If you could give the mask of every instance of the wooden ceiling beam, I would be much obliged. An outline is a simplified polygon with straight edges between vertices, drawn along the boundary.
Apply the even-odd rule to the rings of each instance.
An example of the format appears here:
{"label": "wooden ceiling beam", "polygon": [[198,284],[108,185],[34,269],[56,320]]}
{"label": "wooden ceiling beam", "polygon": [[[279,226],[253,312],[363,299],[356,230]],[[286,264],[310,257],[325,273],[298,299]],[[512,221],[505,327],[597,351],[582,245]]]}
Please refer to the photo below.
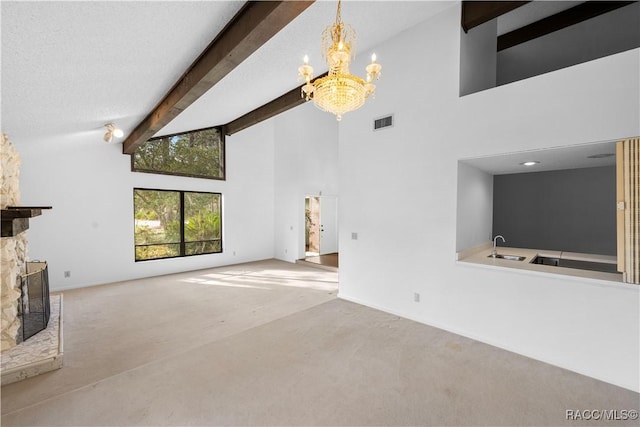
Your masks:
{"label": "wooden ceiling beam", "polygon": [[160,102],[126,139],[123,145],[123,153],[131,154],[142,144],[154,135],[230,72],[312,4],[315,0],[307,1],[288,1],[248,1],[176,83]]}
{"label": "wooden ceiling beam", "polygon": [[497,50],[500,51],[551,33],[592,18],[630,4],[635,1],[588,1],[520,28],[504,34],[498,37]]}
{"label": "wooden ceiling beam", "polygon": [[[288,110],[298,106],[306,102],[304,97],[301,96],[301,85],[278,97],[242,116],[224,125],[225,134],[228,136],[268,119]],[[315,78],[318,79],[327,76],[327,72]]]}
{"label": "wooden ceiling beam", "polygon": [[529,3],[529,1],[462,1],[461,25],[466,34],[471,29],[524,5],[525,4]]}

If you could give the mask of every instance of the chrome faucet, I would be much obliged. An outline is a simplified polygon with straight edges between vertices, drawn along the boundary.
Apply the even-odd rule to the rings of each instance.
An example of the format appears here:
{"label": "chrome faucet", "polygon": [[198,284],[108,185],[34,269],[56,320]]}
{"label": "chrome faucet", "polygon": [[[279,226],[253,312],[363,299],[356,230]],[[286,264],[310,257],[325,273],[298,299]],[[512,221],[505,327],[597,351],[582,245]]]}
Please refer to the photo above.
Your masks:
{"label": "chrome faucet", "polygon": [[506,242],[503,236],[501,235],[496,235],[493,240],[493,249],[491,253],[491,256],[495,258],[497,255],[497,240],[498,238],[502,239],[503,243],[505,243]]}

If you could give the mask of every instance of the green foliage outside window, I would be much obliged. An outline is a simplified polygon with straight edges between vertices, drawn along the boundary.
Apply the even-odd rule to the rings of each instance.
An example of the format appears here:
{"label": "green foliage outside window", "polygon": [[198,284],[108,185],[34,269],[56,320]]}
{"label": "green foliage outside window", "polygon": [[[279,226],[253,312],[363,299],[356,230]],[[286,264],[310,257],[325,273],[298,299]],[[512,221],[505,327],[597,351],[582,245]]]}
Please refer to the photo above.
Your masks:
{"label": "green foliage outside window", "polygon": [[219,127],[200,130],[150,139],[135,150],[132,156],[132,170],[138,172],[144,172],[176,175],[214,179],[225,179],[225,170],[224,137]]}
{"label": "green foliage outside window", "polygon": [[134,189],[135,255],[136,261],[222,252],[221,217],[221,195],[217,193],[208,193],[160,190]]}

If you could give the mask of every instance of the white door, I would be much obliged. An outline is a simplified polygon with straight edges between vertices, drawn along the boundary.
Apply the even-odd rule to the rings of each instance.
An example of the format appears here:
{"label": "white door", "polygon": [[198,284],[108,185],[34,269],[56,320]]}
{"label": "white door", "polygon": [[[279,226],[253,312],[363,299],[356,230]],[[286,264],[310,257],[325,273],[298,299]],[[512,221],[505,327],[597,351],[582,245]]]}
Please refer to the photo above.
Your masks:
{"label": "white door", "polygon": [[320,254],[338,253],[338,240],[337,197],[331,196],[320,196]]}

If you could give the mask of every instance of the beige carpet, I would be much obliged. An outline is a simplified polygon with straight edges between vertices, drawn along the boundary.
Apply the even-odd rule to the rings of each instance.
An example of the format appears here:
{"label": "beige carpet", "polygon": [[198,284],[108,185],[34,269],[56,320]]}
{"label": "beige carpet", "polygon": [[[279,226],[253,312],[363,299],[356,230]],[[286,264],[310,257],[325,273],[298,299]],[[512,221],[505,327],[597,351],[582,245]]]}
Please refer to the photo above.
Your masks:
{"label": "beige carpet", "polygon": [[640,395],[632,392],[452,334],[335,298],[337,274],[276,261],[270,261],[65,292],[65,365],[64,369],[2,388],[2,425],[389,425],[638,425],[638,421],[567,421],[565,411],[601,409],[638,410]]}

